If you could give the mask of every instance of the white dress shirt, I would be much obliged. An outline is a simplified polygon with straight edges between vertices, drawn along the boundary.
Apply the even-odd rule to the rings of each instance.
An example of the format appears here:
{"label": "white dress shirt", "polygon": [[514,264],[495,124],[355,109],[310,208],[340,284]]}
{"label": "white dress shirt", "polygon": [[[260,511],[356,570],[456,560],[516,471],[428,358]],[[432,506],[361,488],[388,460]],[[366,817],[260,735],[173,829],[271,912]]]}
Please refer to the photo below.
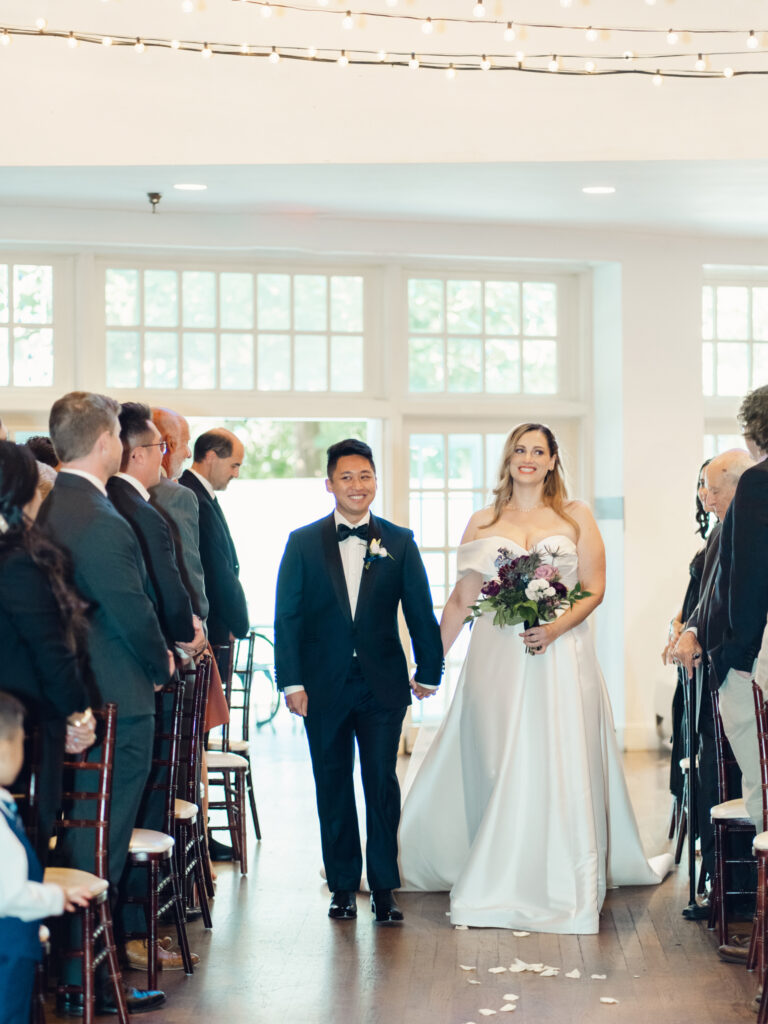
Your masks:
{"label": "white dress shirt", "polygon": [[150,502],[150,496],[149,492],[137,478],[123,472],[117,472],[116,477],[126,481],[134,487],[146,502]]}
{"label": "white dress shirt", "polygon": [[96,476],[86,471],[72,468],[63,468],[59,471],[62,473],[78,476],[88,481],[94,486],[106,497],[107,497],[106,485]]}
{"label": "white dress shirt", "polygon": [[[351,613],[353,620],[355,615],[367,547],[367,541],[357,536],[350,536],[339,542],[339,551],[342,563]],[[360,521],[353,524],[346,520],[336,509],[334,515],[335,527],[338,528],[339,524],[344,524],[351,528],[356,526],[367,525],[370,521],[369,510]],[[287,695],[304,690],[303,686],[297,685],[285,686],[284,693]]]}
{"label": "white dress shirt", "polygon": [[209,480],[190,467],[189,472],[198,479],[208,493],[212,500],[216,501],[216,497],[214,489]]}
{"label": "white dress shirt", "polygon": [[[2,867],[0,874],[0,917],[15,917],[27,922],[37,920],[42,920],[51,915],[61,915],[64,911],[64,892],[58,885],[29,881],[27,854],[22,844],[10,827],[4,813],[0,813],[0,863]],[[7,790],[0,788],[0,801],[7,804],[14,804],[13,798]]]}

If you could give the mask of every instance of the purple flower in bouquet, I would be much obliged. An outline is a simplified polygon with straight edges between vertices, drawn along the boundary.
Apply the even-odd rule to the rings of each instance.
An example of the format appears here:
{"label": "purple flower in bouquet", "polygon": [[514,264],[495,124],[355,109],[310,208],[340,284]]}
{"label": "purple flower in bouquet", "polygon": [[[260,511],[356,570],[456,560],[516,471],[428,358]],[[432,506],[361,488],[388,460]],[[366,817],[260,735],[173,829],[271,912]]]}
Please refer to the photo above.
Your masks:
{"label": "purple flower in bouquet", "polygon": [[554,578],[560,576],[557,570],[552,564],[540,564],[535,570],[533,576],[536,579],[552,580]]}
{"label": "purple flower in bouquet", "polygon": [[568,593],[568,589],[563,583],[558,580],[551,583],[552,588],[553,588],[558,596],[563,597],[567,597]]}
{"label": "purple flower in bouquet", "polygon": [[501,584],[496,580],[491,580],[484,584],[481,591],[485,597],[496,597],[499,593],[501,589]]}

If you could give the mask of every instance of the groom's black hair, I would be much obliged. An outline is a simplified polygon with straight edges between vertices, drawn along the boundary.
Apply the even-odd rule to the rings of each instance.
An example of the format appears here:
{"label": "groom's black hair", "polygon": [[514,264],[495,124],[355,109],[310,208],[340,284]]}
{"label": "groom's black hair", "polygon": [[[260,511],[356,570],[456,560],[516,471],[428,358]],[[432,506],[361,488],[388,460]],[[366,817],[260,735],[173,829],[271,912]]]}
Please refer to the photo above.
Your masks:
{"label": "groom's black hair", "polygon": [[331,445],[327,450],[327,478],[331,479],[339,459],[345,456],[361,456],[369,461],[375,475],[376,470],[371,447],[364,442],[353,438],[348,438]]}

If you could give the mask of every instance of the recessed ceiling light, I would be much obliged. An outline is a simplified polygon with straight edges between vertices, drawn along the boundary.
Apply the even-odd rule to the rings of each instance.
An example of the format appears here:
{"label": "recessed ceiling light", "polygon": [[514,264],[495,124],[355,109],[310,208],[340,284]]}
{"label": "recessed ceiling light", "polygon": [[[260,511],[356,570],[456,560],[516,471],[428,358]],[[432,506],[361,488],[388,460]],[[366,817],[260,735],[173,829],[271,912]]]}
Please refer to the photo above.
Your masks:
{"label": "recessed ceiling light", "polygon": [[202,191],[207,189],[207,185],[203,184],[189,183],[182,183],[173,185],[174,189],[185,191]]}
{"label": "recessed ceiling light", "polygon": [[590,186],[582,188],[583,193],[591,195],[604,195],[616,193],[616,188],[612,186]]}

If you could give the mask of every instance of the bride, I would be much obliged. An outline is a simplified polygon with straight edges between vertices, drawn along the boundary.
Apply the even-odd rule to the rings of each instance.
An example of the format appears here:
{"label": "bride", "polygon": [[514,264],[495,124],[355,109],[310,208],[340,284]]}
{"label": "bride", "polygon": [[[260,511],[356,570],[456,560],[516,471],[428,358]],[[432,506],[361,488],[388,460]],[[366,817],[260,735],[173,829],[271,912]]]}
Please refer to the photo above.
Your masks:
{"label": "bride", "polygon": [[503,546],[523,553],[536,550],[545,563],[555,564],[569,591],[579,582],[590,594],[551,622],[533,626],[494,626],[492,613],[477,618],[452,704],[421,766],[407,779],[399,839],[404,888],[431,891],[450,890],[451,923],[561,933],[596,933],[607,885],[658,884],[669,864],[660,864],[658,874],[645,859],[624,777],[608,698],[586,619],[601,602],[606,582],[603,540],[588,506],[567,499],[556,439],[547,426],[528,422],[515,428],[506,440],[494,505],[471,516],[458,551],[458,581],[444,609],[440,627],[445,653],[451,647],[483,585],[496,577],[494,562]]}

